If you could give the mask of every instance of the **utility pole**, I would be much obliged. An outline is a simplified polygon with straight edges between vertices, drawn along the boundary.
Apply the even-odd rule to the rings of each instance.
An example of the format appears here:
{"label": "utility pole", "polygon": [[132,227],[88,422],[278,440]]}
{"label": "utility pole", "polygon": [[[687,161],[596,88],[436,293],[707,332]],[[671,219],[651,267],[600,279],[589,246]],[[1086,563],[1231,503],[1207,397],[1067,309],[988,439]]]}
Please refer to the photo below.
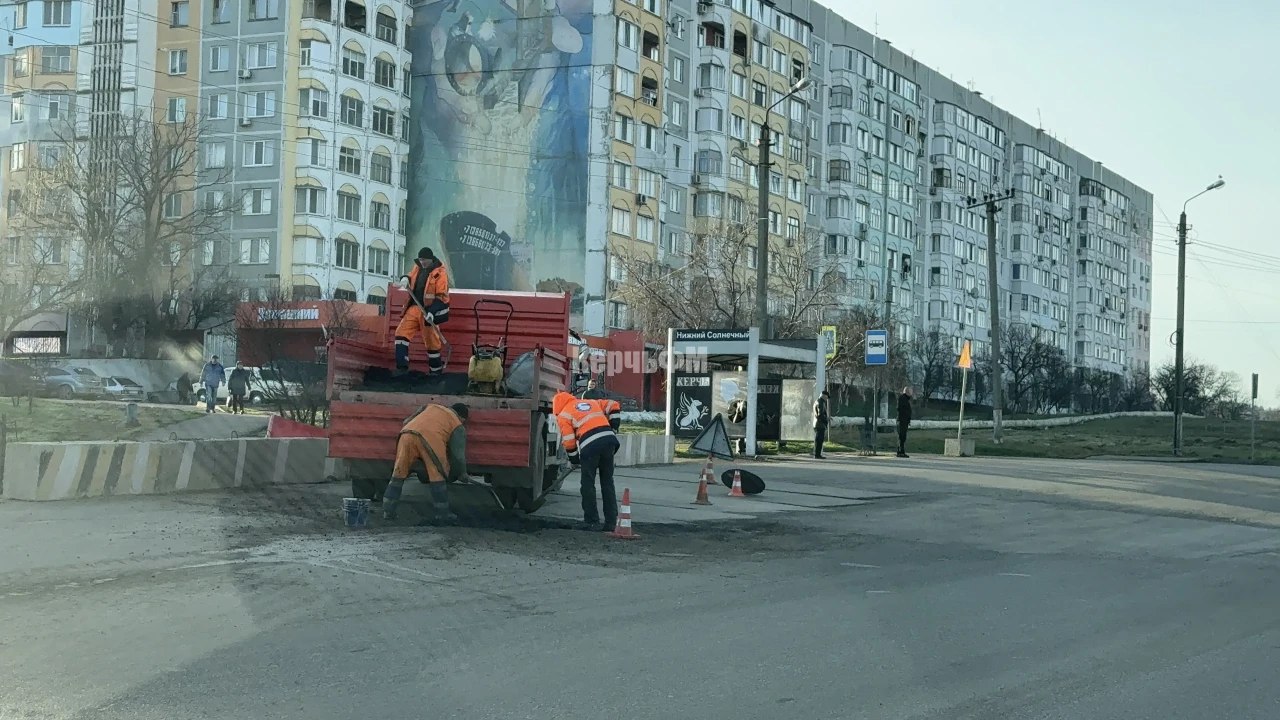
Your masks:
{"label": "utility pole", "polygon": [[768,278],[769,238],[768,215],[769,177],[771,142],[771,131],[766,113],[758,142],[757,180],[758,184],[756,283],[756,323],[760,330],[761,339],[767,339],[771,336],[768,330]]}
{"label": "utility pole", "polygon": [[1256,373],[1252,373],[1252,386],[1250,408],[1251,429],[1250,446],[1250,461],[1253,462],[1255,458],[1256,424],[1256,417],[1257,413],[1256,406],[1256,400],[1258,396],[1258,387],[1259,375]]}
{"label": "utility pole", "polygon": [[980,206],[985,206],[987,226],[987,257],[989,292],[990,334],[992,362],[992,387],[993,441],[998,444],[1002,442],[1002,417],[1003,391],[1001,333],[999,306],[998,264],[996,216],[999,210],[999,203],[1014,198],[1014,190],[1010,189],[1006,192],[998,195],[988,193],[980,200],[968,198],[967,210]]}
{"label": "utility pole", "polygon": [[1191,201],[1208,192],[1221,188],[1226,182],[1220,177],[1204,189],[1184,202],[1178,226],[1178,249],[1177,302],[1175,366],[1174,421],[1173,453],[1175,457],[1182,456],[1182,442],[1184,395],[1184,345],[1185,273],[1187,234],[1188,230],[1186,208]]}
{"label": "utility pole", "polygon": [[1174,419],[1173,455],[1179,458],[1182,454],[1183,399],[1184,389],[1184,320],[1185,298],[1185,276],[1187,227],[1187,216],[1184,208],[1181,214],[1177,229],[1178,239],[1178,252],[1176,325]]}

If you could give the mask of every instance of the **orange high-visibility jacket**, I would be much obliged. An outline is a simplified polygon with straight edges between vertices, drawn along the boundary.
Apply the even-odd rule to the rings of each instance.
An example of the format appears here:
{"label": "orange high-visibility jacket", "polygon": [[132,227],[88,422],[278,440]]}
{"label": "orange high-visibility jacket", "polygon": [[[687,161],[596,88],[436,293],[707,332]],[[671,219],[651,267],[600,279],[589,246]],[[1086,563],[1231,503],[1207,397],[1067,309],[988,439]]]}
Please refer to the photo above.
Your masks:
{"label": "orange high-visibility jacket", "polygon": [[438,265],[429,272],[425,272],[416,262],[408,275],[408,288],[410,293],[426,308],[430,309],[432,302],[438,300],[447,305],[449,301],[449,285],[447,273],[443,265]]}
{"label": "orange high-visibility jacket", "polygon": [[621,406],[614,400],[596,400],[578,399],[566,392],[560,392],[553,399],[553,409],[558,425],[562,444],[571,457],[578,455],[585,448],[609,438],[616,438],[611,420],[614,415],[621,411]]}
{"label": "orange high-visibility jacket", "polygon": [[429,482],[439,482],[447,480],[449,476],[465,474],[465,430],[459,417],[451,408],[431,403],[406,421],[399,434],[396,462],[393,476],[398,479],[404,479],[418,460],[425,466]]}

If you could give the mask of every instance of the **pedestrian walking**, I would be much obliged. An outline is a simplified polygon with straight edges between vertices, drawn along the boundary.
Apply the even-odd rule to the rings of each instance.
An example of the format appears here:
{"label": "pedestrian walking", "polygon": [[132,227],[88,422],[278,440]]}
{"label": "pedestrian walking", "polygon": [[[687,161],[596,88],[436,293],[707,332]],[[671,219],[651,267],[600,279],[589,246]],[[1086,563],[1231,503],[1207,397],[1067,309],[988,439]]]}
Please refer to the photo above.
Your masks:
{"label": "pedestrian walking", "polygon": [[[614,457],[620,447],[616,432],[620,424],[620,405],[616,401],[580,399],[566,392],[559,392],[553,399],[552,409],[557,421],[561,440],[572,465],[581,468],[581,493],[584,516],[583,529],[611,532],[616,528],[618,509],[614,479]],[[596,503],[595,484],[598,473],[605,521],[602,527]]]}
{"label": "pedestrian walking", "polygon": [[244,399],[250,388],[250,372],[244,368],[242,361],[238,360],[235,367],[231,372],[228,379],[229,404],[232,413],[244,414]]}
{"label": "pedestrian walking", "polygon": [[823,452],[824,445],[827,437],[830,420],[829,409],[829,390],[824,389],[813,406],[814,450],[814,458],[819,459],[825,459]]}
{"label": "pedestrian walking", "polygon": [[897,457],[908,458],[906,451],[906,442],[908,430],[912,417],[912,390],[910,386],[904,387],[898,399],[897,416],[897,430],[899,441]]}
{"label": "pedestrian walking", "polygon": [[206,412],[208,414],[216,412],[217,391],[225,379],[225,367],[220,363],[218,355],[213,355],[203,368],[201,374],[201,379],[205,390]]}

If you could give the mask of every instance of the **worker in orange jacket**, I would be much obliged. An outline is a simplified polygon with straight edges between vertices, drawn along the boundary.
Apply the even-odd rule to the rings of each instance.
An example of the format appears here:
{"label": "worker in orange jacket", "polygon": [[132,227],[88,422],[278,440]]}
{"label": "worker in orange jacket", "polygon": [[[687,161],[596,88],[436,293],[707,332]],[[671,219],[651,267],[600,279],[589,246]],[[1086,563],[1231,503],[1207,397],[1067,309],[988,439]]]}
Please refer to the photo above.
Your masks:
{"label": "worker in orange jacket", "polygon": [[417,473],[420,480],[428,484],[437,521],[448,524],[456,521],[458,517],[450,510],[446,481],[467,478],[465,424],[469,415],[468,405],[457,403],[449,407],[436,404],[426,405],[405,421],[398,436],[395,462],[391,480],[383,496],[384,519],[394,521],[405,481],[411,472]]}
{"label": "worker in orange jacket", "polygon": [[431,249],[425,247],[420,250],[410,273],[400,278],[400,287],[409,291],[412,296],[395,331],[395,349],[397,369],[402,372],[409,370],[409,353],[411,341],[420,334],[427,349],[429,375],[439,375],[445,371],[445,364],[441,356],[443,338],[438,326],[446,322],[449,316],[449,284],[447,271]]}
{"label": "worker in orange jacket", "polygon": [[[616,525],[618,509],[614,481],[614,456],[621,446],[616,433],[620,423],[619,413],[622,407],[616,401],[604,399],[595,400],[579,399],[566,392],[559,392],[553,399],[552,408],[558,424],[561,441],[573,466],[581,468],[581,493],[584,516],[584,529],[612,532]],[[604,513],[604,523],[601,527],[596,505],[595,486],[598,472]]]}

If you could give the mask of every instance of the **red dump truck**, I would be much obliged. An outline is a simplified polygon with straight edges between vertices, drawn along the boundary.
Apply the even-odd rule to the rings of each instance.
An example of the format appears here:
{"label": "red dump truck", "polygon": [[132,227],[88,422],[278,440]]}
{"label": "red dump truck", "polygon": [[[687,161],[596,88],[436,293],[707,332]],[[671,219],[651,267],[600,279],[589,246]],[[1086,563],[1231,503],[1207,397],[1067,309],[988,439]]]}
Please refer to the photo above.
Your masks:
{"label": "red dump truck", "polygon": [[[450,291],[450,320],[440,327],[446,340],[444,377],[428,380],[415,374],[406,377],[394,375],[394,331],[410,299],[408,293],[393,285],[389,287],[380,344],[335,337],[328,344],[327,392],[330,403],[329,456],[346,461],[356,497],[379,498],[390,478],[399,430],[404,420],[424,404],[466,402],[471,409],[468,425],[467,462],[470,475],[483,477],[504,506],[534,513],[561,483],[568,465],[551,412],[552,396],[569,386],[571,371],[568,357],[569,303],[568,294],[460,290]],[[507,392],[480,394],[468,379],[468,368],[476,345],[504,348],[504,371],[525,354],[532,353],[532,391],[519,395]],[[418,339],[411,349],[411,368],[426,369],[426,350]]]}

